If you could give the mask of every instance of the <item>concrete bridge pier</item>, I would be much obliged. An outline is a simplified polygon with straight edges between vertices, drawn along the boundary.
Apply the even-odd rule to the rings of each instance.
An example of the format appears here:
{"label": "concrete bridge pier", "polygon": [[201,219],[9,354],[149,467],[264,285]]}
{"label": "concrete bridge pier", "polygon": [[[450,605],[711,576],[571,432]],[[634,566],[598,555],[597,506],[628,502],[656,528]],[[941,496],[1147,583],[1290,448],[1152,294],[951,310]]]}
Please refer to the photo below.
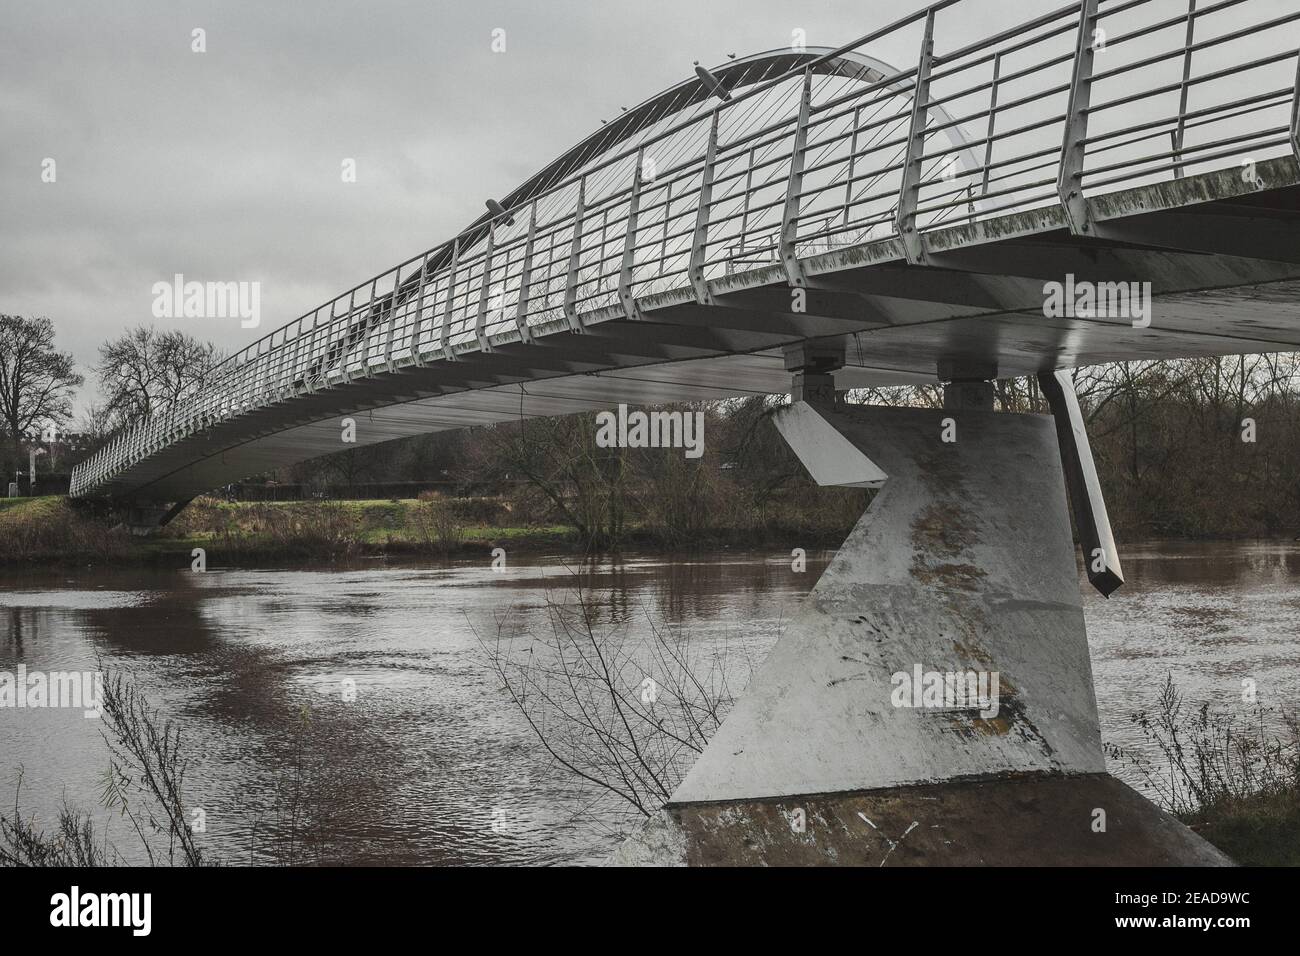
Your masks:
{"label": "concrete bridge pier", "polygon": [[1106,772],[1057,434],[1052,416],[994,413],[977,372],[949,387],[955,407],[933,410],[831,405],[815,369],[798,372],[794,402],[777,415],[781,432],[819,483],[881,488],[712,741],[661,811],[615,853],[611,863],[663,865],[1018,865],[1229,864],[1229,860],[1198,836]]}

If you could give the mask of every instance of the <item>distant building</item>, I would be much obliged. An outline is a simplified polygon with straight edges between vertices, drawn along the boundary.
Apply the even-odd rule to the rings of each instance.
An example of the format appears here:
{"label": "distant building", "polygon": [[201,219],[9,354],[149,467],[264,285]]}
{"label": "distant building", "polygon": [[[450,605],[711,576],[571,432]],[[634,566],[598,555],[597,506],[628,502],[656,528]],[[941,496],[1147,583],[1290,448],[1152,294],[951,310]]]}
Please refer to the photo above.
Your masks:
{"label": "distant building", "polygon": [[[97,450],[104,441],[103,437],[98,438],[90,434],[72,431],[56,431],[54,441],[48,442],[40,429],[29,429],[24,432],[23,443],[28,450],[35,448],[45,449],[46,454],[38,458],[37,471],[39,476],[45,473],[64,474],[70,472],[72,467]],[[20,468],[25,471],[27,466],[25,455]]]}

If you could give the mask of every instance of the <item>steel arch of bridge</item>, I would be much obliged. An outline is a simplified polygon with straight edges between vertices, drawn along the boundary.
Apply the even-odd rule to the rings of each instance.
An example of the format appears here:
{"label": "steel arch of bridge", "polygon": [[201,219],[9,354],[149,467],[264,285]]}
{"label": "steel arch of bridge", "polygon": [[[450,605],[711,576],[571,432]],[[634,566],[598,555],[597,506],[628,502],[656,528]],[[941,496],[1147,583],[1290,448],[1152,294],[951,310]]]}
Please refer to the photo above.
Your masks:
{"label": "steel arch of bridge", "polygon": [[[710,305],[718,282],[777,264],[791,288],[808,284],[808,263],[847,249],[860,260],[928,263],[927,232],[1049,209],[1063,210],[1072,233],[1086,237],[1093,228],[1091,201],[1108,193],[1300,153],[1295,24],[1300,12],[1282,12],[1276,0],[1076,0],[970,43],[958,17],[979,10],[982,0],[943,0],[834,50],[777,51],[730,62],[712,71],[732,89],[722,102],[698,79],[687,80],[619,116],[501,200],[504,213],[484,216],[451,240],[374,277],[263,337],[216,367],[192,402],[129,428],[73,472],[72,495],[93,495],[117,474],[175,441],[256,409],[335,386],[565,332],[578,333],[610,316],[636,320],[647,297],[685,291],[700,305]],[[865,52],[877,48],[917,50],[913,65],[895,70]]]}

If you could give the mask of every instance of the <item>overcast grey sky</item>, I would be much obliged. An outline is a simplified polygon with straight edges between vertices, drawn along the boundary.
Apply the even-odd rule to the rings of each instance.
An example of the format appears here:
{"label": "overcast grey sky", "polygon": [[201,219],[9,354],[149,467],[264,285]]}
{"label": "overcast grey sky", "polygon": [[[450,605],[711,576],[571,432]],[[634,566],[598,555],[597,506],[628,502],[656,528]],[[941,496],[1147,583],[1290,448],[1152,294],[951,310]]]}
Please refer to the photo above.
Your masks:
{"label": "overcast grey sky", "polygon": [[[503,194],[619,111],[690,75],[692,64],[788,45],[793,28],[804,29],[810,45],[838,45],[922,5],[920,0],[886,3],[875,0],[659,0],[655,2],[482,0],[471,2],[150,2],[5,2],[0,47],[0,311],[51,316],[60,342],[88,372],[100,342],[137,323],[175,325],[232,351],[363,279],[453,235],[482,212],[484,198]],[[153,319],[151,286],[179,272],[192,281],[261,281],[261,329],[241,329],[237,319]],[[340,163],[347,156],[357,160],[357,183],[341,182]],[[191,53],[191,30],[205,29],[207,52]],[[506,29],[506,53],[491,52],[491,33]],[[56,160],[56,182],[40,180],[45,157]]]}

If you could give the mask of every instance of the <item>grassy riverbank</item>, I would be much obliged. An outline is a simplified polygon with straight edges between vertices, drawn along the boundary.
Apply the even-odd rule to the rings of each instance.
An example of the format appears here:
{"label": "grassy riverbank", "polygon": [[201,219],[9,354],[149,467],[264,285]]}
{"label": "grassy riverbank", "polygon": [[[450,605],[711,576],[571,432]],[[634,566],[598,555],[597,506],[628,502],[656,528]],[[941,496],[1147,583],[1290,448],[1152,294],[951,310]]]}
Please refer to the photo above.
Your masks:
{"label": "grassy riverbank", "polygon": [[1289,792],[1255,794],[1180,816],[1183,821],[1239,864],[1245,866],[1300,866],[1300,791],[1293,787]]}
{"label": "grassy riverbank", "polygon": [[57,495],[31,498],[0,499],[0,564],[58,564],[63,563],[106,564],[128,559],[133,552],[130,536],[124,529],[115,529],[104,523],[79,513],[68,505],[67,500]]}
{"label": "grassy riverbank", "polygon": [[[199,498],[153,536],[133,537],[117,518],[84,510],[58,496],[0,500],[0,564],[90,565],[131,563],[189,565],[193,548],[204,548],[209,566],[235,566],[267,561],[329,561],[378,556],[419,556],[452,557],[482,554],[498,546],[517,553],[583,553],[589,550],[576,529],[562,524],[526,523],[515,520],[508,506],[491,499],[379,500],[260,502],[231,502]],[[817,521],[787,507],[773,508],[736,527],[718,523],[706,528],[692,544],[696,548],[799,546],[808,549],[837,546],[852,525],[849,511],[864,506],[859,503],[848,509],[833,509],[829,517]],[[646,551],[678,551],[663,530],[648,522],[628,522],[617,547]]]}

